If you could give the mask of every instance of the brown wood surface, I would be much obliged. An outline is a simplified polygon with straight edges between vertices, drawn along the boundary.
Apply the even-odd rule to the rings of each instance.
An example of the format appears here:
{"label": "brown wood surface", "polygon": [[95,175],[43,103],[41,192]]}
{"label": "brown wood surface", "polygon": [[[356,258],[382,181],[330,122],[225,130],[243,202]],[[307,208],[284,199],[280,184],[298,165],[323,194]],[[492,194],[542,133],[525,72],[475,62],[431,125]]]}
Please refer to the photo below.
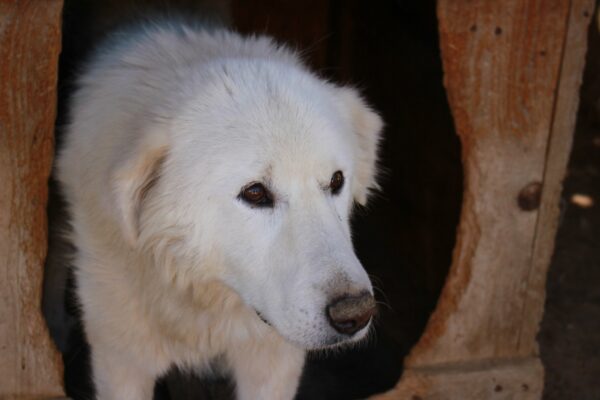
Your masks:
{"label": "brown wood surface", "polygon": [[[560,210],[559,206],[563,180],[569,159],[579,102],[579,90],[581,85],[588,38],[587,31],[594,12],[594,2],[590,0],[578,0],[572,2],[569,18],[568,29],[564,50],[553,121],[549,139],[544,174],[544,182],[541,205],[539,211],[528,282],[528,288],[523,311],[524,323],[519,334],[519,345],[522,351],[536,346],[535,341],[544,308],[546,275],[553,254],[555,237],[558,226]],[[598,29],[593,24],[591,29]]]}
{"label": "brown wood surface", "polygon": [[62,6],[62,0],[28,1],[14,1],[2,0],[0,4],[0,261],[0,398],[48,398],[62,396],[62,371],[60,358],[49,337],[40,309],[44,259],[46,254],[46,223],[47,181],[50,172],[53,152],[53,132],[55,116],[58,56],[60,49],[60,21]]}
{"label": "brown wood surface", "polygon": [[509,363],[489,361],[472,365],[463,365],[451,367],[438,367],[409,369],[404,373],[401,384],[394,390],[382,395],[375,397],[371,400],[532,400],[540,400],[543,384],[543,369],[539,360],[531,358],[520,360],[513,360]]}
{"label": "brown wood surface", "polygon": [[[578,10],[585,4],[592,11],[592,1],[535,0],[481,1],[469,2],[469,8],[461,1],[441,1],[438,7],[442,53],[445,72],[445,83],[458,134],[461,138],[465,173],[465,194],[453,266],[437,310],[430,321],[426,334],[413,353],[409,365],[418,365],[529,356],[537,354],[533,339],[524,347],[520,333],[522,328],[539,319],[539,315],[524,314],[529,296],[534,246],[540,219],[538,210],[526,211],[519,207],[517,199],[522,189],[532,182],[543,182],[546,189],[560,192],[560,181],[544,182],[547,165],[555,160],[547,159],[553,123],[559,115],[575,118],[576,102],[584,60],[585,31],[590,19],[577,11],[569,22],[571,8]],[[570,25],[578,34],[577,41],[582,48],[574,70],[561,68],[564,57],[563,50],[578,43],[565,43]],[[568,158],[569,146],[553,150]],[[565,170],[565,163],[554,167],[561,178]],[[562,99],[557,102],[558,84],[563,83]],[[545,198],[551,208],[556,206],[557,198]],[[552,242],[543,244],[551,252]],[[566,133],[571,137],[573,125]],[[554,232],[544,234],[553,238]]]}
{"label": "brown wood surface", "polygon": [[[448,98],[462,146],[462,156],[465,175],[463,205],[452,267],[438,304],[421,339],[406,360],[407,372],[395,390],[379,398],[464,399],[496,398],[501,399],[532,399],[541,397],[543,374],[535,338],[543,309],[545,276],[552,252],[557,223],[559,198],[573,133],[586,48],[586,33],[594,7],[593,0],[517,0],[495,1],[439,0],[438,7],[441,47]],[[536,200],[535,191],[519,198],[523,188],[541,187],[541,205]]]}

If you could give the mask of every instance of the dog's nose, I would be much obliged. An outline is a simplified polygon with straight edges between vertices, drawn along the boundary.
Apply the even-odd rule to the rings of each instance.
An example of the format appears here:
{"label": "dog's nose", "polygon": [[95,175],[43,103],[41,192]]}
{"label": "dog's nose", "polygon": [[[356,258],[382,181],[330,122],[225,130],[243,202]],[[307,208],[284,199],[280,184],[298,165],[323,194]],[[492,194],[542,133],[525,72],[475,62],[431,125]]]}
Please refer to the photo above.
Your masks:
{"label": "dog's nose", "polygon": [[342,297],[338,297],[327,306],[326,311],[330,323],[333,328],[340,333],[351,335],[357,332],[366,326],[376,311],[376,305],[375,300],[370,293],[360,293],[362,294],[352,296],[346,295]]}

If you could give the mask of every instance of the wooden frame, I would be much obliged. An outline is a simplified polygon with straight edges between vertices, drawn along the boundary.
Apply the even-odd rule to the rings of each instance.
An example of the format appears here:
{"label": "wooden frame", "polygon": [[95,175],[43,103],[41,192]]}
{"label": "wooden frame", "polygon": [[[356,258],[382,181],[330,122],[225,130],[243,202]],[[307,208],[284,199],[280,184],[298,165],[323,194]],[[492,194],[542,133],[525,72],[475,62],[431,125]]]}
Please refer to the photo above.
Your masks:
{"label": "wooden frame", "polygon": [[[535,339],[543,309],[545,278],[557,225],[559,195],[571,145],[586,47],[587,28],[594,10],[594,0],[439,0],[438,12],[445,83],[458,134],[461,140],[465,180],[465,193],[453,262],[444,290],[422,338],[406,360],[406,372],[395,389],[373,399],[540,399],[543,385],[543,372]],[[0,180],[5,185],[0,195],[0,395],[1,399],[50,398],[63,395],[61,361],[49,338],[40,311],[43,265],[46,249],[46,222],[47,180],[51,167],[62,0],[12,2],[0,0]]]}
{"label": "wooden frame", "polygon": [[405,361],[407,369],[396,389],[375,399],[541,399],[543,385],[543,368],[539,359],[536,337],[543,310],[546,273],[553,250],[559,210],[559,200],[573,135],[587,44],[587,28],[594,10],[594,2],[590,0],[513,0],[497,1],[438,0],[438,14],[445,85],[456,128],[461,140],[465,183],[460,224],[451,268],[441,296],[424,334]]}
{"label": "wooden frame", "polygon": [[56,108],[56,92],[58,61],[61,39],[62,0],[37,1],[33,0],[18,1],[0,0],[0,181],[3,185],[0,194],[0,399],[49,398],[63,395],[61,358],[51,341],[41,313],[41,299],[43,268],[47,245],[47,226],[46,207],[48,191],[47,187],[53,156],[53,137]]}

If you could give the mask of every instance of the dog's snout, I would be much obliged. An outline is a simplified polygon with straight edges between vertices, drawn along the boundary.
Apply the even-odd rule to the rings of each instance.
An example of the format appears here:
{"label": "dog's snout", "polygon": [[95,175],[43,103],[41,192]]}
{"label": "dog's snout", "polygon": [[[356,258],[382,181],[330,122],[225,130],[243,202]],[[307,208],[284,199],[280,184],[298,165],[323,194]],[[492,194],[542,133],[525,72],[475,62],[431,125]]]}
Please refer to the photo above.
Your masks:
{"label": "dog's snout", "polygon": [[352,296],[346,295],[342,297],[338,297],[327,306],[326,311],[331,326],[340,333],[351,335],[357,332],[366,326],[376,311],[376,305],[375,300],[370,293],[360,293],[362,294]]}

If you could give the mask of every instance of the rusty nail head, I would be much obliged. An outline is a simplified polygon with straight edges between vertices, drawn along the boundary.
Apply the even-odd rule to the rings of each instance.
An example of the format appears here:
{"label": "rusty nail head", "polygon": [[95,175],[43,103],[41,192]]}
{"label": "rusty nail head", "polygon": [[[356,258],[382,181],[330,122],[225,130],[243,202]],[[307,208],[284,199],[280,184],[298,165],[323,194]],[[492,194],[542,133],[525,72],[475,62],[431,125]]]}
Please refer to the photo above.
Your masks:
{"label": "rusty nail head", "polygon": [[542,183],[540,182],[532,182],[525,186],[519,193],[517,201],[519,206],[521,210],[526,211],[532,211],[538,209],[541,201]]}

